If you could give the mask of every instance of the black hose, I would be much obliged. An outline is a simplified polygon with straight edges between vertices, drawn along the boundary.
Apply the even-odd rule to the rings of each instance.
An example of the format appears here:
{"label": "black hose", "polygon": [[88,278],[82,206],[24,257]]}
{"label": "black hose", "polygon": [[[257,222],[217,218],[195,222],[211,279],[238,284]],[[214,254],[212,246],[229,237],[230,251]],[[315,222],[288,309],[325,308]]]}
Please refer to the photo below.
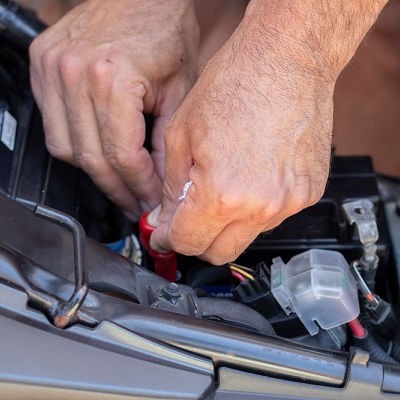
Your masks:
{"label": "black hose", "polygon": [[396,360],[400,363],[400,334],[397,334],[394,338],[391,344],[391,349],[389,354]]}
{"label": "black hose", "polygon": [[365,337],[361,338],[353,338],[355,345],[368,352],[370,355],[371,362],[372,361],[381,363],[398,364],[398,362],[383,350],[381,346],[377,342],[374,338],[370,331],[366,330],[367,333]]}
{"label": "black hose", "polygon": [[379,337],[375,331],[375,328],[370,319],[371,319],[369,314],[367,311],[363,311],[360,316],[360,321],[365,329],[366,333],[365,337],[361,338],[353,337],[354,344],[364,350],[369,352],[371,361],[383,363],[398,364],[397,360],[386,352],[380,343],[383,339]]}

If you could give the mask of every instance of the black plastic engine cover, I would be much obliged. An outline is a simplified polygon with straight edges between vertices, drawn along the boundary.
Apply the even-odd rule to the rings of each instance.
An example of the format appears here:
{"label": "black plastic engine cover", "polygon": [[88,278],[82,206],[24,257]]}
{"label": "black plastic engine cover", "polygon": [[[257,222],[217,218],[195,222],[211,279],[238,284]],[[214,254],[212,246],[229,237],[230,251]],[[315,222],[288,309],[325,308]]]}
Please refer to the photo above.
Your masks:
{"label": "black plastic engine cover", "polygon": [[283,222],[280,226],[269,232],[261,234],[240,258],[240,262],[246,265],[254,265],[262,261],[270,263],[272,258],[280,256],[286,261],[294,255],[312,248],[318,248],[339,251],[350,261],[359,258],[362,254],[362,247],[355,228],[347,223],[342,207],[343,202],[359,199],[369,199],[374,203],[380,237],[377,245],[382,264],[386,264],[389,256],[390,248],[386,221],[377,185],[377,181],[370,157],[355,156],[351,157],[342,157],[334,156],[330,175],[325,193],[319,203],[306,209]]}
{"label": "black plastic engine cover", "polygon": [[[88,176],[81,171],[61,161],[52,158],[46,150],[40,113],[34,103],[30,89],[28,76],[27,59],[5,46],[0,48],[0,192],[32,209],[39,203],[62,211],[76,218],[81,222],[89,236],[101,242],[112,242],[123,237],[128,229],[128,222],[120,210],[113,206],[94,184]],[[7,143],[5,135],[12,135],[14,132],[7,132],[6,120],[14,119],[16,123],[15,140],[14,147]],[[13,69],[7,66],[13,64]]]}

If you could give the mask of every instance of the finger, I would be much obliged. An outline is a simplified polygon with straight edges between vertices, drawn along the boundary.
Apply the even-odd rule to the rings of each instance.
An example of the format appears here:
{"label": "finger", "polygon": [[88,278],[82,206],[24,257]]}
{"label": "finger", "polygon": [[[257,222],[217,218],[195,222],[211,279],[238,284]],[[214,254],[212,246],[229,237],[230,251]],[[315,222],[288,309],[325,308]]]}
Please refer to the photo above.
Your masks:
{"label": "finger", "polygon": [[181,104],[193,85],[194,80],[186,76],[179,75],[176,79],[169,84],[168,87],[164,88],[164,94],[162,94],[161,107],[155,120],[152,135],[152,157],[157,173],[162,179],[164,176],[165,154],[165,143],[164,136],[168,123],[170,122],[173,115]]}
{"label": "finger", "polygon": [[114,202],[132,214],[137,218],[140,214],[140,208],[136,200],[117,173],[106,161],[104,157],[99,135],[93,104],[86,91],[88,89],[81,85],[73,85],[68,87],[64,87],[67,116],[74,152],[74,157],[77,164],[88,173],[99,188]]}
{"label": "finger", "polygon": [[199,257],[215,265],[221,265],[228,262],[234,261],[256,238],[260,233],[268,231],[280,225],[284,220],[302,209],[297,205],[288,206],[289,192],[287,189],[282,189],[281,193],[273,192],[275,203],[270,199],[269,206],[265,206],[263,210],[255,214],[250,206],[248,212],[248,216],[245,220],[242,216],[225,227],[225,228],[204,253]]}
{"label": "finger", "polygon": [[31,62],[30,71],[33,93],[38,106],[41,112],[43,121],[43,126],[45,133],[46,145],[50,153],[55,157],[68,162],[73,162],[73,149],[67,122],[66,112],[63,97],[60,73],[58,71],[57,62],[60,49],[48,49],[41,58]]}
{"label": "finger", "polygon": [[[228,209],[222,210],[217,206],[218,200],[212,187],[202,184],[195,165],[187,172],[187,167],[180,170],[178,169],[179,163],[173,163],[179,157],[174,157],[174,153],[167,153],[162,206],[162,212],[159,217],[160,226],[156,228],[151,237],[151,248],[160,251],[168,251],[172,250],[185,255],[200,255],[204,253],[215,239],[236,216]],[[188,174],[193,182],[188,191],[184,200],[179,204],[178,197],[182,187],[177,176],[183,177]]]}
{"label": "finger", "polygon": [[[282,201],[272,202],[263,210],[257,205],[260,200],[251,196],[244,197],[240,191],[234,190],[227,184],[217,187],[205,179],[200,171],[214,170],[213,165],[194,165],[187,173],[188,165],[180,171],[176,162],[178,155],[188,153],[184,145],[179,146],[181,134],[177,133],[177,138],[172,145],[167,146],[167,158],[164,184],[168,186],[171,194],[168,199],[164,192],[162,205],[164,209],[164,214],[160,219],[162,223],[154,232],[151,238],[151,246],[156,250],[162,251],[173,250],[186,255],[199,255],[215,264],[219,264],[236,258],[256,236],[266,228],[266,223],[268,229],[279,224],[283,219]],[[186,173],[193,182],[185,199],[181,204],[176,205],[176,195],[177,191],[174,186],[179,187],[179,182]],[[165,215],[165,208],[169,209],[170,215]],[[260,214],[254,214],[255,210],[260,210]],[[247,220],[242,219],[247,215],[249,216]]]}
{"label": "finger", "polygon": [[184,185],[189,179],[190,171],[193,166],[193,162],[188,141],[188,137],[185,133],[183,124],[181,124],[179,113],[173,116],[164,134],[165,152],[165,168],[163,184],[163,191],[161,203],[161,209],[158,219],[160,223],[170,221],[177,208],[180,203],[179,198],[181,196]]}
{"label": "finger", "polygon": [[41,75],[36,65],[35,65],[31,60],[29,69],[30,77],[31,88],[37,105],[40,109],[42,108],[43,96],[43,83],[41,77]]}
{"label": "finger", "polygon": [[256,224],[252,221],[245,220],[235,221],[229,224],[218,236],[205,252],[199,257],[202,259],[216,265],[221,265],[230,262],[235,261],[257,237],[262,232],[272,229],[280,224],[283,219],[281,215],[278,215],[271,219],[267,226],[263,226],[260,224]]}
{"label": "finger", "polygon": [[41,109],[42,118],[45,135],[46,146],[50,154],[55,157],[66,162],[76,165],[73,153],[73,146],[68,125],[68,120],[64,102],[57,89],[49,86],[46,90]]}
{"label": "finger", "polygon": [[143,146],[145,138],[145,123],[143,113],[143,97],[145,93],[141,84],[133,85],[130,89],[125,81],[107,82],[106,78],[106,87],[97,87],[98,97],[94,92],[96,117],[99,129],[104,156],[107,161],[119,175],[129,189],[139,200],[142,208],[150,210],[159,204],[161,197],[161,181],[155,171],[154,165],[150,155]]}
{"label": "finger", "polygon": [[221,219],[212,219],[205,208],[200,205],[198,199],[193,199],[197,192],[196,183],[193,183],[184,201],[178,205],[170,220],[158,226],[154,231],[151,237],[151,247],[155,250],[163,252],[171,250],[185,255],[202,255],[224,228],[226,224],[230,222],[229,220],[225,221]]}
{"label": "finger", "polygon": [[[166,152],[163,194],[159,219],[160,225],[156,228],[151,237],[151,245],[154,250],[165,251],[173,250],[184,255],[199,255],[203,254],[219,234],[234,218],[230,206],[221,211],[220,206],[225,200],[220,201],[219,192],[212,182],[208,182],[203,171],[207,171],[210,165],[203,165],[208,162],[200,159],[194,166],[187,131],[187,120],[184,103],[174,117],[167,129],[165,134]],[[187,193],[186,197],[182,202],[178,200],[184,185],[189,179],[193,182]]]}

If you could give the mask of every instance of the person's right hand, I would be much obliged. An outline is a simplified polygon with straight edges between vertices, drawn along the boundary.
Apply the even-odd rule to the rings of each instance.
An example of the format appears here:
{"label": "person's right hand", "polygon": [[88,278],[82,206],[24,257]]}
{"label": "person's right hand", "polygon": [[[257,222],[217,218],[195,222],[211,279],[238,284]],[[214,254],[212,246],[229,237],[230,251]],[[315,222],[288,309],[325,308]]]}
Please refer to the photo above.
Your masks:
{"label": "person's right hand", "polygon": [[[47,30],[34,41],[30,49],[32,89],[43,117],[47,148],[52,155],[82,168],[108,196],[112,200],[126,210],[137,215],[140,209],[152,209],[160,202],[164,157],[164,142],[163,133],[166,124],[192,86],[197,74],[198,27],[192,0],[118,0],[88,0],[75,8],[55,25]],[[144,112],[153,114],[156,118],[152,138],[153,151],[151,156],[144,147],[145,129]]]}
{"label": "person's right hand", "polygon": [[[156,210],[149,216],[157,227],[151,237],[151,247],[158,252],[173,251],[186,255],[197,256],[216,265],[235,260],[258,235],[279,225],[283,220],[318,201],[323,194],[329,170],[332,128],[333,94],[336,79],[383,6],[385,1],[370,0],[368,8],[357,2],[352,3],[293,0],[252,0],[246,10],[243,20],[230,38],[208,63],[195,85],[175,114],[166,131],[166,158],[163,196],[160,210]],[[349,30],[349,20],[357,22]]]}

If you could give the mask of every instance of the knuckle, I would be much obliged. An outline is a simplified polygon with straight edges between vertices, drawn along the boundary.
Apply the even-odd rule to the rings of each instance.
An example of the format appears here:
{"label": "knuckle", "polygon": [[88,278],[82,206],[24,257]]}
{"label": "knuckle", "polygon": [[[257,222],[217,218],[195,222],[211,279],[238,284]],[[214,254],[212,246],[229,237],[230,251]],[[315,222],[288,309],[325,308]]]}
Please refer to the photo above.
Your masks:
{"label": "knuckle", "polygon": [[[137,98],[143,98],[146,94],[146,84],[139,79],[137,75],[136,78],[132,78],[129,83],[128,81],[127,88],[127,90],[130,95],[131,96]],[[147,85],[149,86],[149,82]],[[133,76],[135,75],[134,73]]]}
{"label": "knuckle", "polygon": [[106,61],[107,60],[97,59],[90,64],[88,68],[89,76],[95,85],[100,88],[107,89],[111,87],[112,83],[113,74],[113,70],[111,64]]}
{"label": "knuckle", "polygon": [[199,256],[203,253],[201,251],[191,245],[187,243],[179,242],[175,241],[171,241],[173,250],[176,252],[185,256]]}
{"label": "knuckle", "polygon": [[286,208],[285,217],[288,217],[297,213],[311,205],[311,203],[307,195],[307,200],[304,195],[304,194],[301,196],[297,196],[291,199]]}
{"label": "knuckle", "polygon": [[325,186],[322,181],[317,183],[310,183],[309,185],[305,186],[300,189],[296,190],[293,194],[290,201],[291,205],[291,213],[293,214],[313,205],[319,202],[324,194],[325,190]]}
{"label": "knuckle", "polygon": [[71,150],[67,147],[65,146],[61,146],[51,142],[50,141],[46,139],[46,146],[49,152],[52,156],[56,158],[67,162],[72,160],[73,158],[73,154]]}
{"label": "knuckle", "polygon": [[91,153],[87,152],[77,152],[74,157],[77,164],[84,170],[88,172],[94,172],[99,170],[100,165],[99,158],[95,155]]}
{"label": "knuckle", "polygon": [[59,69],[62,76],[66,84],[75,84],[78,79],[80,74],[82,62],[80,57],[72,52],[68,52],[60,57],[59,64]]}
{"label": "knuckle", "polygon": [[255,218],[263,224],[267,224],[270,220],[280,213],[284,205],[284,201],[276,197],[274,197],[264,201],[255,208]]}
{"label": "knuckle", "polygon": [[202,254],[203,250],[198,247],[196,247],[192,244],[196,242],[189,239],[184,237],[183,237],[180,230],[174,226],[172,226],[170,232],[170,242],[172,247],[174,251],[180,254],[187,256],[198,256]]}
{"label": "knuckle", "polygon": [[29,48],[29,54],[30,60],[35,61],[40,54],[42,53],[42,47],[39,39],[37,37],[31,44]]}
{"label": "knuckle", "polygon": [[315,204],[320,201],[324,194],[325,190],[325,186],[323,185],[318,185],[312,192],[309,199],[308,204],[307,202],[306,206],[310,206]]}
{"label": "knuckle", "polygon": [[124,171],[130,169],[132,169],[133,165],[133,159],[131,153],[124,151],[126,150],[118,149],[111,149],[104,152],[104,156],[106,160],[113,168]]}
{"label": "knuckle", "polygon": [[246,199],[242,194],[237,191],[231,190],[225,190],[221,188],[217,188],[215,192],[216,211],[219,215],[224,216],[228,215],[234,211],[242,207],[246,203]]}
{"label": "knuckle", "polygon": [[55,51],[54,48],[48,48],[40,55],[41,61],[41,62],[43,69],[47,71],[52,70],[56,67],[57,61],[57,56]]}

